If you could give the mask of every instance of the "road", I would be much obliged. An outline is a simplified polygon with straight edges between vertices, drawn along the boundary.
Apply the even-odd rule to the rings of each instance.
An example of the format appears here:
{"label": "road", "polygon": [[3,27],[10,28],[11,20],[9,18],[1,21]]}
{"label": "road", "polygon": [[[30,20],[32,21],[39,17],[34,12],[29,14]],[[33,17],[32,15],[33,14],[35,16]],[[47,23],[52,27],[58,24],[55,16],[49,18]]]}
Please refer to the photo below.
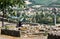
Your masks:
{"label": "road", "polygon": [[0,35],[0,39],[47,39],[47,36],[42,36],[30,37],[15,37],[4,35]]}
{"label": "road", "polygon": [[21,39],[19,37],[15,37],[4,35],[0,35],[0,39]]}
{"label": "road", "polygon": [[[16,23],[14,23],[4,22],[4,25],[8,24],[12,26],[16,26]],[[0,28],[2,26],[2,22],[0,20]]]}

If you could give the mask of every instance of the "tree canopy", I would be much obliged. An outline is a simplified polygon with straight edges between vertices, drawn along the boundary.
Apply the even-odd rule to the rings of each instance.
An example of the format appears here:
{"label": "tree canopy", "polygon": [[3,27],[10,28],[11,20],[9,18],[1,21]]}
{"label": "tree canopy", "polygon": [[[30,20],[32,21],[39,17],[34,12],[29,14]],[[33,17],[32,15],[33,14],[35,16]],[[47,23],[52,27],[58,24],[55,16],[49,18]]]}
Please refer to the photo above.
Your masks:
{"label": "tree canopy", "polygon": [[2,9],[6,8],[10,6],[14,6],[19,5],[20,6],[25,4],[24,0],[0,0],[0,9]]}
{"label": "tree canopy", "polygon": [[20,7],[25,4],[24,0],[0,0],[0,9],[3,13],[2,20],[2,26],[4,26],[4,19],[3,21],[4,16],[6,13],[6,9],[8,9],[10,5],[11,7],[18,6]]}

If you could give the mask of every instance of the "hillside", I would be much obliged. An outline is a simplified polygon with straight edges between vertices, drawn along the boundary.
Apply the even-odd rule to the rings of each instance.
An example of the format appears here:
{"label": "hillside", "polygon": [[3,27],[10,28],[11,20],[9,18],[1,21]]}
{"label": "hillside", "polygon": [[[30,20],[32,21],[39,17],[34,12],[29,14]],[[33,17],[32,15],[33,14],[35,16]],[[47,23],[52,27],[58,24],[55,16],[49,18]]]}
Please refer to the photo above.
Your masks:
{"label": "hillside", "polygon": [[29,2],[33,3],[28,5],[28,6],[39,5],[51,6],[56,5],[60,5],[60,0],[37,0],[39,1],[35,0],[29,0]]}

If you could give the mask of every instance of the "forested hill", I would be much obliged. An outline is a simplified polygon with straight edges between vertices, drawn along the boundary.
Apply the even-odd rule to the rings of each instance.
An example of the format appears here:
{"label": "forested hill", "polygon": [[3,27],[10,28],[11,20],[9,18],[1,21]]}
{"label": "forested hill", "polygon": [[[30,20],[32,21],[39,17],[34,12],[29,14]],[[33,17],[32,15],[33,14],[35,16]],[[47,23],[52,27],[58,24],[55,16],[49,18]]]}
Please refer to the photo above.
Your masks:
{"label": "forested hill", "polygon": [[34,5],[42,5],[40,4],[47,5],[51,5],[55,4],[60,5],[60,0],[30,0],[28,1],[33,3],[29,5],[31,6]]}

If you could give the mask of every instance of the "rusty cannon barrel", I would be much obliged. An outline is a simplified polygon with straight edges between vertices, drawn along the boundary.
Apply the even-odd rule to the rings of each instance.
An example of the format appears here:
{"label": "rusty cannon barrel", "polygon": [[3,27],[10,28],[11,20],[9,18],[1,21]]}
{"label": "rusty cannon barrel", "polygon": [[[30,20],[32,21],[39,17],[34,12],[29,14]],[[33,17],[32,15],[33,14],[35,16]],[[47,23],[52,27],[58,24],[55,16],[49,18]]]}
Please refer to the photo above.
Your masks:
{"label": "rusty cannon barrel", "polygon": [[60,31],[51,31],[53,32],[49,32],[48,35],[48,39],[60,39]]}

